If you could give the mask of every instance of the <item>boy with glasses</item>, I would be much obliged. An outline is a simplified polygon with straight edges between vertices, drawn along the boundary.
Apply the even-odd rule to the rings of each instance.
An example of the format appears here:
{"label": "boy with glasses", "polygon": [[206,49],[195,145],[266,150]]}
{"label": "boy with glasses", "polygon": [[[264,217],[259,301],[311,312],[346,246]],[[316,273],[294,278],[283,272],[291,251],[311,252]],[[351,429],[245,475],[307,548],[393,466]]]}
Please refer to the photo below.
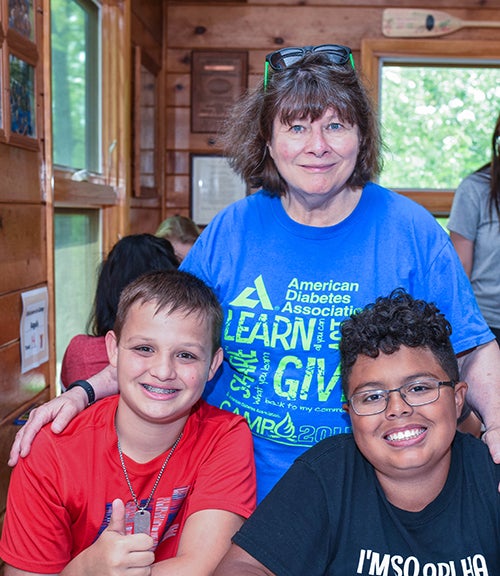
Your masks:
{"label": "boy with glasses", "polygon": [[398,290],[343,322],[340,348],[342,379],[346,401],[344,408],[351,417],[353,434],[327,438],[299,458],[235,536],[230,550],[216,571],[215,576],[367,575],[402,576],[492,576],[500,574],[500,497],[497,490],[500,479],[500,465],[493,463],[484,444],[475,438],[456,431],[456,421],[464,401],[467,384],[459,381],[457,361],[449,340],[451,326],[434,305],[413,298],[402,290]]}

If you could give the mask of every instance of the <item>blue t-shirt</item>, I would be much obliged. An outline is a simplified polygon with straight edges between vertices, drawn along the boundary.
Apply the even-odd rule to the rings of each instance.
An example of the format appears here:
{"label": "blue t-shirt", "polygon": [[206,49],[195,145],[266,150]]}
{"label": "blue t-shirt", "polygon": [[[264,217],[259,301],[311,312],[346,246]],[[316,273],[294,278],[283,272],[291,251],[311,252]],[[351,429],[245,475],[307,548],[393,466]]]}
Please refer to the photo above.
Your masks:
{"label": "blue t-shirt", "polygon": [[435,302],[453,326],[452,342],[457,353],[494,339],[478,309],[468,280],[447,235],[427,210],[410,200],[370,182],[363,190],[359,203],[348,217],[334,226],[321,228],[298,224],[287,215],[280,200],[261,191],[231,205],[216,216],[197,241],[182,264],[182,268],[203,279],[217,294],[225,313],[222,338],[225,360],[222,368],[206,386],[205,397],[208,402],[246,417],[253,433],[257,467],[259,499],[263,497],[303,451],[328,436],[350,431],[350,422],[342,407],[338,348],[341,322],[355,311],[398,287],[406,288],[413,296]]}

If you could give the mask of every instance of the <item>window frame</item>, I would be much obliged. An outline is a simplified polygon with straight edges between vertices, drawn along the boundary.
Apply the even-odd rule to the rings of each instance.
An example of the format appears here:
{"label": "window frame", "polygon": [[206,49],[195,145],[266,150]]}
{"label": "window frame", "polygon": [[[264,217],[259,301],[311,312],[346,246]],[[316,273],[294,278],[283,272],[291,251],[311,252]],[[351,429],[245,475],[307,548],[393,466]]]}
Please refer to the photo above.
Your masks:
{"label": "window frame", "polygon": [[[160,97],[160,77],[161,67],[139,46],[133,45],[133,101],[132,112],[133,118],[132,157],[133,175],[133,196],[137,198],[156,198],[160,196],[159,190],[161,177],[160,172],[160,163],[159,144],[160,138],[159,121],[160,111],[159,107]],[[146,69],[154,79],[154,111],[153,138],[155,143],[153,149],[153,166],[154,187],[146,187],[141,184],[142,168],[142,158],[144,149],[142,145],[142,130],[143,130],[141,113],[143,109],[143,101],[142,97],[144,89],[142,81],[142,68]]]}
{"label": "window frame", "polygon": [[[362,75],[370,92],[376,111],[379,107],[381,87],[380,82],[382,61],[387,58],[408,59],[409,63],[416,58],[439,61],[450,59],[457,61],[463,60],[468,66],[474,65],[474,61],[480,62],[500,62],[500,42],[488,41],[480,41],[429,39],[379,39],[362,39],[361,44],[361,63]],[[432,190],[408,188],[395,188],[396,191],[416,201],[425,207],[436,216],[449,216],[455,190]]]}
{"label": "window frame", "polygon": [[103,252],[109,251],[119,237],[127,232],[128,218],[127,190],[130,185],[131,172],[130,163],[130,135],[131,131],[130,110],[131,61],[130,50],[130,7],[128,3],[122,5],[112,0],[94,0],[100,11],[99,20],[99,53],[100,88],[99,92],[100,120],[99,139],[100,173],[88,172],[81,180],[74,176],[78,170],[53,165],[53,198],[55,207],[96,208],[101,209],[102,227],[102,244]]}

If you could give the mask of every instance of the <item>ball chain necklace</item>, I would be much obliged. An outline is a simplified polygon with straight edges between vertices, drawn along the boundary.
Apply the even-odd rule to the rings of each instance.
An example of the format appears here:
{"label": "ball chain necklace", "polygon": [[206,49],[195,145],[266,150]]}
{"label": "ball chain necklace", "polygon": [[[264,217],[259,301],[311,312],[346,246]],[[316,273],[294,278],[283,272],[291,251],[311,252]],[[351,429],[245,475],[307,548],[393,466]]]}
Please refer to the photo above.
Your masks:
{"label": "ball chain necklace", "polygon": [[131,483],[125,464],[119,438],[118,437],[117,446],[120,460],[127,484],[137,509],[134,516],[134,533],[143,533],[150,534],[150,529],[151,523],[150,512],[146,509],[150,503],[168,463],[180,441],[183,433],[181,432],[167,455],[162,465],[146,503],[141,507],[140,505]]}

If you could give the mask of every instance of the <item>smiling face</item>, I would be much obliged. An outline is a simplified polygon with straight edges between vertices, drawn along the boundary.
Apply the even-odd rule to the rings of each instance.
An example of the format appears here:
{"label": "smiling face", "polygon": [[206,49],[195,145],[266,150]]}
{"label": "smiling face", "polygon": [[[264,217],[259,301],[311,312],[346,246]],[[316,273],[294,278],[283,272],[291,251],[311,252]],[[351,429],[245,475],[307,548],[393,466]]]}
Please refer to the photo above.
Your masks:
{"label": "smiling face", "polygon": [[359,133],[358,128],[341,121],[333,110],[329,109],[319,118],[312,122],[307,119],[297,120],[288,125],[281,122],[279,118],[275,118],[273,125],[273,135],[268,147],[277,169],[288,186],[288,193],[302,196],[313,195],[335,195],[342,191],[355,168],[359,149]]}
{"label": "smiling face", "polygon": [[[440,477],[445,478],[448,472],[450,461],[450,447],[456,431],[456,422],[461,410],[467,386],[462,382],[458,382],[454,389],[445,385],[440,388],[440,397],[436,402],[422,406],[412,407],[407,404],[398,392],[391,392],[386,410],[380,414],[359,416],[349,408],[356,444],[365,457],[371,462],[382,485],[387,480]],[[349,397],[358,392],[377,389],[390,390],[419,379],[427,377],[445,381],[451,380],[429,349],[401,346],[400,350],[388,355],[382,353],[376,358],[360,355],[353,366],[349,381]]]}
{"label": "smiling face", "polygon": [[213,377],[222,360],[222,352],[220,348],[213,354],[212,330],[206,318],[192,313],[187,315],[180,311],[170,312],[162,310],[156,313],[156,302],[136,302],[130,307],[121,331],[119,343],[113,331],[107,333],[106,342],[110,363],[116,367],[120,393],[120,421],[130,423],[142,420],[153,423],[166,424],[174,422],[183,425],[188,418],[191,408],[201,396],[207,380]]}

